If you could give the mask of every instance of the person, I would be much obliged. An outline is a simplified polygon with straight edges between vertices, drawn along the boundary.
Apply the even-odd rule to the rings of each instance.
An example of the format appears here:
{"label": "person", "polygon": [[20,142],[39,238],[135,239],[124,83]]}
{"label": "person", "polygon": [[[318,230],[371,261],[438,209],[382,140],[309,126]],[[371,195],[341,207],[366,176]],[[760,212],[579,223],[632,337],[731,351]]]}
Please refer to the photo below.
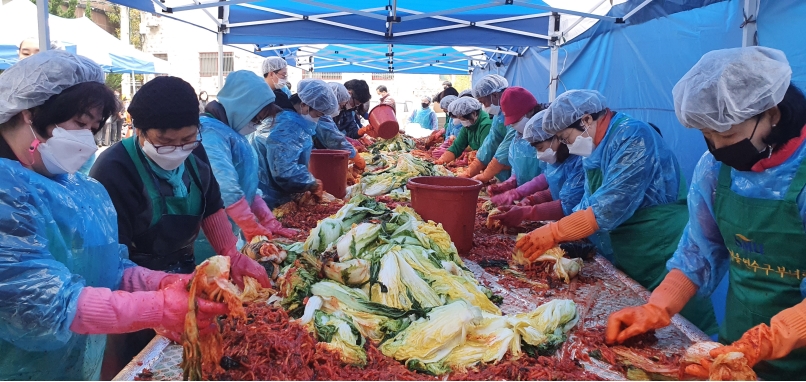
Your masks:
{"label": "person", "polygon": [[[500,99],[502,110],[499,114],[505,115],[504,122],[507,126],[507,132],[489,165],[485,167],[482,173],[473,178],[486,183],[495,177],[500,181],[508,175],[516,177],[517,184],[521,185],[527,181],[532,179],[540,174],[540,165],[536,158],[536,153],[529,143],[522,139],[522,134],[529,119],[544,108],[529,91],[520,87],[511,87],[506,89]],[[518,140],[515,149],[511,146]]]}
{"label": "person", "polygon": [[259,170],[257,178],[266,203],[271,207],[275,208],[292,200],[294,195],[308,191],[320,197],[324,191],[321,182],[314,177],[308,169],[308,165],[312,148],[312,137],[316,132],[316,126],[322,116],[335,114],[338,110],[338,100],[326,82],[318,79],[304,79],[298,85],[298,92],[290,98],[295,109],[283,111],[277,115],[272,123],[264,124],[252,138],[251,143],[259,157]]}
{"label": "person", "polygon": [[[355,148],[338,129],[333,119],[330,115],[323,115],[316,125],[314,140],[314,147],[317,149],[322,149],[341,150],[348,151],[350,160],[358,170],[365,170],[366,164],[362,157],[358,155]],[[345,105],[350,101],[351,97],[345,86],[337,82],[330,82],[328,85],[336,97],[338,104],[337,114],[344,109]]]}
{"label": "person", "polygon": [[421,108],[413,111],[409,119],[409,123],[418,123],[422,128],[432,130],[438,130],[438,119],[435,112],[431,108],[431,99],[425,96],[421,98]]}
{"label": "person", "polygon": [[454,101],[458,99],[458,96],[450,95],[442,98],[440,102],[440,108],[445,111],[446,117],[445,131],[445,135],[446,139],[457,136],[459,133],[462,126],[459,120],[452,118],[448,111],[450,104]]}
{"label": "person", "polygon": [[[801,91],[791,83],[792,71],[783,52],[771,48],[753,46],[708,52],[681,79],[673,89],[675,113],[683,126],[700,130],[709,148],[696,165],[688,200],[689,222],[675,254],[666,265],[670,271],[645,305],[623,309],[610,316],[607,329],[607,342],[617,343],[641,333],[668,325],[670,317],[694,296],[709,296],[725,274],[729,274],[726,315],[720,330],[720,342],[731,344],[710,351],[713,357],[730,352],[740,352],[762,380],[799,380],[806,376],[806,280],[803,276],[806,262],[800,250],[805,245],[806,202],[803,191],[806,184],[806,99]],[[694,364],[685,370],[700,378],[708,378],[708,369]]]}
{"label": "person", "polygon": [[[200,116],[202,144],[208,155],[214,175],[220,186],[225,209],[231,220],[235,222],[237,230],[241,232],[247,242],[256,236],[272,237],[273,234],[289,237],[294,236],[294,231],[282,227],[266,204],[258,188],[258,180],[256,176],[259,168],[257,155],[245,136],[252,134],[260,125],[280,111],[279,107],[273,104],[276,92],[272,92],[259,77],[250,71],[240,70],[229,74],[215,101],[208,103],[205,115]],[[211,250],[205,246],[205,253]]]}
{"label": "person", "polygon": [[[493,118],[491,130],[478,152],[476,159],[469,165],[466,174],[472,177],[482,174],[483,175],[476,179],[486,182],[495,177],[502,181],[507,180],[511,174],[508,154],[511,137],[507,140],[507,133],[512,130],[506,126],[511,123],[505,123],[505,117],[500,108],[500,98],[509,85],[507,80],[500,75],[493,74],[483,77],[472,89],[472,95],[484,105],[484,111]],[[536,99],[532,104],[512,107],[525,110],[530,109],[537,105]]]}
{"label": "person", "polygon": [[391,106],[396,114],[396,103],[393,97],[388,93],[388,89],[385,85],[381,85],[376,88],[377,93],[380,97],[379,103],[386,105]]}
{"label": "person", "polygon": [[[578,240],[590,237],[601,253],[614,259],[615,266],[650,291],[656,288],[667,272],[664,265],[674,252],[688,218],[685,202],[685,181],[674,155],[660,135],[651,126],[626,114],[609,110],[605,97],[595,90],[570,90],[557,97],[544,114],[543,128],[545,132],[556,135],[560,141],[568,146],[570,154],[582,156],[586,182],[584,196],[572,213],[557,221],[536,229],[520,239],[515,245],[529,259],[534,259],[561,242]],[[716,329],[716,319],[709,299],[693,300],[681,313],[706,333],[713,334]]]}
{"label": "person", "polygon": [[[4,185],[0,202],[0,271],[3,275],[0,285],[2,296],[0,331],[0,380],[98,380],[107,334],[129,332],[152,327],[181,333],[188,304],[187,275],[170,275],[136,266],[128,260],[126,247],[118,243],[117,220],[111,200],[102,185],[75,171],[97,150],[91,130],[97,130],[115,110],[116,104],[112,91],[104,85],[103,69],[89,59],[64,51],[46,51],[20,61],[0,76],[0,175]],[[199,325],[206,329],[217,315],[228,313],[225,305],[199,299]]]}
{"label": "person", "polygon": [[287,63],[285,59],[277,56],[265,58],[262,64],[262,70],[264,79],[273,92],[277,93],[279,91],[286,95],[287,99],[291,97],[291,93],[288,86],[289,85]]}
{"label": "person", "polygon": [[209,96],[207,92],[203,90],[199,93],[198,99],[199,101],[199,106],[200,114],[203,114],[209,100]]}
{"label": "person", "polygon": [[38,39],[31,37],[27,38],[20,42],[18,49],[18,60],[22,60],[36,54],[40,52]]}
{"label": "person", "polygon": [[460,98],[467,97],[473,97],[472,93],[472,89],[466,89],[459,93],[458,97]]}
{"label": "person", "polygon": [[[122,135],[123,121],[124,117],[123,114],[124,112],[122,103],[118,102],[118,107],[116,111],[110,118],[111,121],[110,126],[110,145],[121,141]],[[116,100],[119,99],[116,95]]]}
{"label": "person", "polygon": [[345,105],[341,107],[338,116],[335,117],[334,120],[339,130],[347,137],[352,139],[356,139],[360,138],[358,131],[360,127],[359,113],[364,115],[363,104],[367,103],[371,98],[371,96],[368,84],[363,80],[354,79],[346,82],[343,86],[349,91],[350,99]]}
{"label": "person", "polygon": [[453,118],[459,120],[463,127],[459,134],[449,148],[434,163],[442,165],[452,162],[460,156],[468,147],[472,150],[478,150],[490,130],[491,123],[488,114],[482,110],[482,105],[475,98],[467,97],[453,101],[449,106],[449,110]]}
{"label": "person", "polygon": [[[570,155],[567,146],[559,141],[556,136],[545,132],[542,126],[545,109],[531,118],[526,125],[523,138],[537,149],[536,156],[540,161],[544,171],[538,176],[520,186],[511,178],[506,182],[489,186],[487,190],[492,202],[499,206],[501,214],[489,216],[491,220],[499,220],[504,226],[518,227],[524,221],[543,221],[558,220],[572,213],[574,208],[581,200],[584,193],[584,173],[582,167],[582,156]],[[518,206],[511,205],[515,200],[521,200]]]}
{"label": "person", "polygon": [[444,97],[451,96],[458,96],[459,94],[457,90],[453,87],[451,81],[444,81],[442,84],[443,90],[435,95],[433,98],[433,102],[440,102]]}

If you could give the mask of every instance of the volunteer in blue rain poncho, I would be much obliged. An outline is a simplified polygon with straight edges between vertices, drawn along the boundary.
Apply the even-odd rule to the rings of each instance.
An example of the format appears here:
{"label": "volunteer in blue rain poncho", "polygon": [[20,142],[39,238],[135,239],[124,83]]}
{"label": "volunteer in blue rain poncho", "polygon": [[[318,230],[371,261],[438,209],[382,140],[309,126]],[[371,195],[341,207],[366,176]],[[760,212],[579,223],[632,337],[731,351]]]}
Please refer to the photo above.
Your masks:
{"label": "volunteer in blue rain poncho", "polygon": [[411,123],[418,123],[422,128],[430,130],[439,130],[438,121],[436,113],[430,108],[431,100],[429,97],[421,97],[421,108],[414,110],[408,120]]}
{"label": "volunteer in blue rain poncho", "polygon": [[452,95],[444,97],[440,100],[440,106],[446,113],[446,125],[445,138],[446,140],[452,137],[456,137],[459,133],[462,126],[458,119],[453,118],[448,111],[449,105],[458,98]]}
{"label": "volunteer in blue rain poncho", "polygon": [[[536,156],[541,162],[543,173],[515,189],[502,192],[488,187],[488,191],[492,196],[491,201],[499,206],[504,213],[491,216],[490,219],[500,220],[502,224],[509,226],[518,226],[524,221],[539,221],[558,220],[573,212],[573,208],[580,202],[584,193],[584,173],[582,167],[582,157],[575,155],[570,155],[567,146],[559,141],[553,134],[546,133],[542,128],[543,118],[546,112],[545,110],[538,113],[527,122],[523,138],[537,149]],[[521,200],[519,206],[512,206],[511,202]]]}
{"label": "volunteer in blue rain poncho", "polygon": [[[591,237],[602,253],[613,258],[616,266],[647,289],[654,290],[666,274],[665,263],[673,254],[688,218],[685,202],[685,182],[676,159],[661,136],[648,124],[607,108],[605,98],[598,92],[591,90],[573,90],[562,94],[547,108],[542,128],[568,146],[570,154],[582,156],[586,182],[584,196],[574,212],[556,222],[538,228],[519,240],[516,246],[530,259],[534,259],[559,243]],[[715,316],[709,298],[702,298],[691,302],[681,313],[706,333],[713,334],[716,330]]]}
{"label": "volunteer in blue rain poncho", "polygon": [[225,84],[219,92],[216,101],[210,102],[206,108],[207,113],[200,117],[201,127],[202,143],[208,155],[215,177],[219,184],[226,211],[248,241],[259,235],[270,237],[274,234],[289,237],[294,235],[293,231],[282,227],[264,201],[258,187],[258,179],[256,175],[259,169],[257,155],[245,136],[254,132],[259,126],[267,124],[281,109],[273,104],[275,96],[262,80],[251,71],[240,70],[230,73]]}
{"label": "volunteer in blue rain poncho", "polygon": [[[316,129],[314,139],[314,148],[319,149],[341,150],[348,151],[350,160],[356,169],[363,171],[366,165],[364,160],[357,154],[354,146],[348,141],[346,137],[338,128],[331,115],[323,115],[316,125]],[[336,82],[330,82],[328,85],[336,97],[340,110],[349,102],[351,98],[350,94],[344,85]],[[339,111],[337,110],[334,114],[338,117]]]}
{"label": "volunteer in blue rain poncho", "polygon": [[[621,310],[609,317],[607,341],[619,342],[638,334],[668,325],[671,316],[695,295],[708,296],[713,292],[727,271],[730,277],[725,320],[720,330],[720,342],[733,344],[712,350],[713,357],[730,352],[741,352],[762,380],[802,380],[806,375],[806,255],[806,232],[806,193],[806,98],[791,82],[792,71],[783,52],[766,47],[749,47],[713,51],[707,54],[674,86],[673,93],[676,113],[682,125],[699,129],[703,134],[709,149],[696,166],[688,200],[690,219],[676,252],[666,265],[670,272],[652,295],[647,305]],[[708,378],[707,368],[693,365],[686,370],[700,378]]]}
{"label": "volunteer in blue rain poncho", "polygon": [[[483,175],[477,179],[485,182],[495,177],[500,181],[506,181],[511,175],[508,156],[510,140],[505,139],[510,129],[506,126],[512,123],[505,123],[505,116],[500,107],[500,101],[504,91],[509,85],[507,79],[495,73],[484,77],[473,86],[471,95],[483,104],[484,110],[492,120],[490,132],[479,149],[475,160],[470,163],[464,174],[458,176],[474,177],[478,175]],[[483,170],[488,174],[482,174]]]}
{"label": "volunteer in blue rain poncho", "polygon": [[271,124],[267,124],[252,137],[252,144],[258,154],[260,167],[258,175],[259,186],[263,193],[266,203],[273,208],[293,200],[293,195],[309,191],[316,195],[321,195],[323,191],[321,184],[308,170],[308,165],[312,148],[312,138],[316,131],[316,125],[322,116],[335,114],[338,110],[338,101],[329,86],[323,81],[316,79],[305,79],[298,84],[298,92],[290,98],[294,110],[286,110],[279,113]]}
{"label": "volunteer in blue rain poncho", "polygon": [[[507,160],[511,167],[511,176],[503,182],[503,189],[513,188],[522,185],[540,175],[541,169],[534,148],[522,138],[525,127],[528,121],[542,109],[533,95],[527,90],[521,87],[510,87],[504,91],[500,101],[502,110],[509,122],[507,134],[499,149],[507,148]],[[495,166],[491,164],[479,175],[473,178],[481,181],[486,182],[497,176]]]}
{"label": "volunteer in blue rain poncho", "polygon": [[[0,364],[0,380],[98,380],[107,333],[124,333],[147,328],[162,328],[181,333],[188,304],[187,275],[170,275],[136,266],[128,260],[126,247],[118,243],[117,222],[113,205],[102,185],[76,171],[97,150],[91,129],[97,131],[117,106],[112,91],[105,86],[102,69],[90,60],[64,51],[47,51],[22,60],[0,76],[0,175],[3,185],[0,195]],[[203,315],[200,325],[210,324],[214,315],[227,313],[226,306],[200,300]]]}

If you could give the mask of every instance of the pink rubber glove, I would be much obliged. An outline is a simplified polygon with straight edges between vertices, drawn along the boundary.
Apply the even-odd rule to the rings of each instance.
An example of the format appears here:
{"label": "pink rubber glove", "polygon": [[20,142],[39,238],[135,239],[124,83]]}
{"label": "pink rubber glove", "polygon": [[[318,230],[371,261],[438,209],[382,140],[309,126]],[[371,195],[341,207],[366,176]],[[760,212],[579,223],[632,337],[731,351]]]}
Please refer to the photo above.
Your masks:
{"label": "pink rubber glove", "polygon": [[[183,332],[185,316],[188,310],[188,300],[189,296],[186,283],[176,283],[169,284],[165,289],[149,292],[134,292],[112,291],[106,288],[84,287],[77,301],[77,312],[70,327],[71,331],[80,334],[106,334],[127,333],[149,328],[162,328],[179,333]],[[198,314],[197,319],[200,328],[213,324],[216,316],[229,313],[226,305],[205,300],[197,299]]]}
{"label": "pink rubber glove", "polygon": [[256,195],[251,206],[252,210],[260,223],[262,225],[273,233],[288,238],[292,238],[297,235],[295,230],[284,228],[280,222],[274,216],[262,197]]}
{"label": "pink rubber glove", "polygon": [[493,196],[497,195],[510,190],[517,188],[517,178],[514,174],[510,178],[503,182],[491,185],[487,187],[487,191],[488,195]]}
{"label": "pink rubber glove", "polygon": [[266,269],[257,262],[245,255],[236,252],[234,255],[230,256],[231,263],[230,274],[233,281],[236,285],[243,289],[244,285],[243,278],[245,276],[249,276],[255,279],[265,288],[270,288],[271,284]]}
{"label": "pink rubber glove", "polygon": [[244,233],[247,241],[251,241],[254,236],[265,236],[271,239],[272,233],[268,228],[264,227],[258,222],[257,218],[251,210],[249,204],[244,197],[237,202],[227,207],[226,208],[226,212]]}
{"label": "pink rubber glove", "polygon": [[539,191],[531,195],[527,196],[521,200],[520,205],[525,205],[527,206],[532,205],[536,205],[553,201],[553,198],[550,190],[546,189],[547,190]]}
{"label": "pink rubber glove", "polygon": [[555,202],[546,203],[534,206],[503,206],[498,209],[504,213],[489,216],[492,220],[499,220],[504,226],[515,227],[521,225],[523,221],[535,221],[558,220],[565,216],[560,200]]}
{"label": "pink rubber glove", "polygon": [[237,251],[236,247],[237,243],[237,239],[232,232],[230,223],[222,209],[203,220],[202,225],[205,235],[216,253],[220,255],[229,257],[231,261],[231,276],[235,284],[243,289],[243,276],[249,276],[255,278],[263,287],[267,288],[271,286],[268,276],[265,269],[255,261]]}
{"label": "pink rubber glove", "polygon": [[125,269],[121,283],[120,290],[128,292],[152,291],[156,291],[164,288],[170,284],[176,282],[182,282],[186,284],[192,279],[193,274],[172,274],[160,271],[151,270],[138,266]]}

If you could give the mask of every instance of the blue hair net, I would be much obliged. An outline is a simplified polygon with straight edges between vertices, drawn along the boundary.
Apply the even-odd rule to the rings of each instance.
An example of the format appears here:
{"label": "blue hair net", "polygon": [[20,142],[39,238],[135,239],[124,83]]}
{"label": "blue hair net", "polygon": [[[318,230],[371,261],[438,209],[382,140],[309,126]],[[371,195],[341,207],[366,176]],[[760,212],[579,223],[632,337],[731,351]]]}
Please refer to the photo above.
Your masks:
{"label": "blue hair net", "polygon": [[65,175],[47,178],[25,168],[17,161],[0,159],[0,176],[4,185],[0,198],[0,337],[0,378],[7,380],[96,380],[100,378],[100,369],[107,335],[81,335],[73,333],[70,328],[76,313],[79,295],[85,286],[118,289],[125,269],[135,265],[128,260],[127,246],[119,244],[115,209],[103,185],[81,174]]}
{"label": "blue hair net", "polygon": [[509,86],[507,79],[502,76],[495,74],[489,74],[477,82],[472,88],[472,93],[473,97],[483,97],[494,93],[501,92]]}
{"label": "blue hair net", "polygon": [[95,82],[104,83],[104,77],[102,68],[89,59],[66,51],[50,50],[32,56],[20,61],[4,72],[0,79],[0,123],[4,123],[20,112],[43,104],[50,98],[75,85],[86,82]]}
{"label": "blue hair net", "polygon": [[[688,194],[689,222],[686,227],[675,254],[667,263],[667,269],[680,269],[698,288],[698,295],[707,296],[713,293],[728,270],[731,259],[716,221],[714,206],[719,174],[722,164],[714,159],[713,155],[706,151],[696,166]],[[801,163],[806,159],[806,146],[801,145],[793,155],[780,165],[758,172],[731,170],[731,178],[730,189],[741,196],[758,199],[783,200]],[[806,230],[806,192],[800,192],[796,200],[797,208]],[[806,298],[806,277],[801,282],[800,289],[803,297]]]}
{"label": "blue hair net", "polygon": [[544,117],[543,130],[550,134],[556,134],[560,131],[568,127],[586,114],[596,113],[607,108],[607,103],[605,97],[597,91],[593,90],[570,90],[558,96],[549,106]]}
{"label": "blue hair net", "polygon": [[524,139],[530,143],[537,143],[545,141],[550,139],[555,135],[547,133],[543,130],[543,121],[546,111],[547,110],[542,110],[529,119],[525,127],[524,134],[523,133]]}
{"label": "blue hair net", "polygon": [[676,115],[683,126],[723,132],[773,107],[782,101],[790,83],[792,71],[784,53],[775,49],[757,46],[725,49],[708,52],[683,76],[672,90]]}
{"label": "blue hair net", "polygon": [[224,85],[217,95],[217,100],[224,107],[230,127],[236,131],[240,131],[243,128],[254,118],[259,114],[261,110],[274,101],[276,97],[274,93],[260,77],[251,71],[241,70],[230,73],[227,77]]}
{"label": "blue hair net", "polygon": [[536,150],[530,143],[523,139],[522,135],[516,131],[514,137],[509,147],[509,162],[512,168],[511,172],[515,175],[519,186],[537,177],[541,172],[540,162],[537,158]]}
{"label": "blue hair net", "polygon": [[354,158],[356,154],[354,146],[348,142],[344,134],[340,131],[338,129],[332,117],[328,116],[322,116],[319,120],[316,126],[315,137],[326,149],[339,150],[344,150],[350,152],[349,158]]}
{"label": "blue hair net", "polygon": [[459,116],[463,116],[482,109],[482,104],[477,100],[473,98],[467,97],[463,97],[465,98],[460,98],[452,102],[449,106],[449,111],[452,115]]}
{"label": "blue hair net", "polygon": [[327,115],[332,115],[338,112],[339,106],[336,97],[328,85],[324,81],[317,79],[303,79],[297,86],[298,89],[297,94],[304,103],[315,110]]}
{"label": "blue hair net", "polygon": [[445,111],[447,112],[449,108],[449,105],[459,97],[453,95],[449,95],[444,97],[440,100],[440,108]]}
{"label": "blue hair net", "polygon": [[341,104],[349,102],[351,98],[349,92],[343,84],[336,82],[329,82],[328,85],[331,89],[335,95],[337,100],[338,104]]}
{"label": "blue hair net", "polygon": [[553,200],[560,200],[564,213],[567,215],[571,214],[576,206],[580,203],[585,191],[585,176],[582,163],[582,157],[574,155],[570,155],[563,163],[548,164],[541,162]]}
{"label": "blue hair net", "polygon": [[246,138],[217,119],[206,116],[200,116],[202,143],[208,155],[211,168],[220,187],[223,202],[225,206],[229,206],[244,198],[251,205],[258,188],[258,182],[255,175],[258,171],[258,161],[257,156]]}
{"label": "blue hair net", "polygon": [[312,148],[312,137],[315,133],[315,126],[309,123],[298,113],[291,111],[285,111],[277,114],[273,125],[255,133],[251,138],[251,142],[258,155],[259,169],[258,176],[260,189],[268,206],[274,208],[292,200],[292,195],[306,191],[315,185],[316,180],[308,170],[308,165]]}

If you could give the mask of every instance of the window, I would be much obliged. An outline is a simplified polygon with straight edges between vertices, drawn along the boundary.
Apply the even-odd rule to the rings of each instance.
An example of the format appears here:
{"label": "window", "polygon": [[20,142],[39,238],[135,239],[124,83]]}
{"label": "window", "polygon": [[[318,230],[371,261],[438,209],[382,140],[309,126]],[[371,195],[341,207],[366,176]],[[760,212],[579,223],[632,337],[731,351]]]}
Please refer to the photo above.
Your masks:
{"label": "window", "polygon": [[309,78],[320,79],[324,81],[342,81],[342,73],[333,73],[315,72],[303,71],[303,78]]}
{"label": "window", "polygon": [[[218,53],[215,52],[211,53],[199,53],[200,69],[200,77],[213,77],[218,75]],[[223,75],[226,76],[234,70],[234,57],[232,52],[224,52],[223,61]]]}
{"label": "window", "polygon": [[394,73],[373,73],[371,79],[374,81],[393,81],[394,79]]}

